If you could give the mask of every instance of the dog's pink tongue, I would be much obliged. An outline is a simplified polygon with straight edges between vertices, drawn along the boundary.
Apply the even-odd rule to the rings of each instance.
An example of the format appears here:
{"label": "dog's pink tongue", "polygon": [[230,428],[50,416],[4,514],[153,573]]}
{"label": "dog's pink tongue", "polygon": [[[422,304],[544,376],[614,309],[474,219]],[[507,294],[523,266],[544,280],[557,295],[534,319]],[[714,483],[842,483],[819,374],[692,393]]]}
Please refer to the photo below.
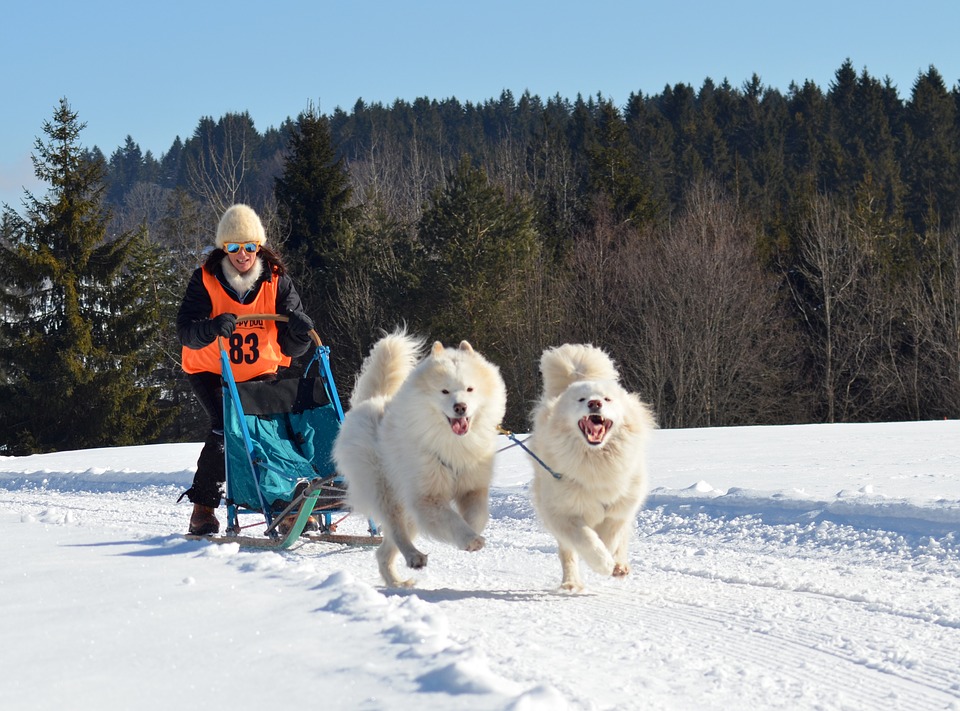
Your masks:
{"label": "dog's pink tongue", "polygon": [[606,423],[602,420],[589,417],[585,417],[580,420],[579,424],[581,429],[590,443],[599,443],[603,441],[606,430]]}
{"label": "dog's pink tongue", "polygon": [[469,420],[466,418],[451,418],[450,420],[452,431],[458,435],[463,435],[467,433],[469,429]]}

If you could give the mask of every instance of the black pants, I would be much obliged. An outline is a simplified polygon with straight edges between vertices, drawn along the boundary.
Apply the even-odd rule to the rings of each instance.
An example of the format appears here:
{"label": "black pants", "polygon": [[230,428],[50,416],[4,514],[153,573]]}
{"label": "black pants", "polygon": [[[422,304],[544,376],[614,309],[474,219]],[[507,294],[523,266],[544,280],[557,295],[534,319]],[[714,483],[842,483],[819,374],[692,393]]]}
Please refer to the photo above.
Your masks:
{"label": "black pants", "polygon": [[212,373],[198,373],[188,375],[188,380],[199,402],[209,417],[210,427],[197,463],[197,468],[192,486],[184,494],[193,503],[216,508],[220,504],[225,477],[222,388],[220,375]]}
{"label": "black pants", "polygon": [[[220,374],[210,373],[197,373],[188,375],[188,379],[197,399],[210,419],[210,429],[207,435],[197,463],[197,468],[192,486],[181,497],[185,496],[193,503],[215,508],[219,506],[223,493],[223,486],[226,478],[224,453],[222,383]],[[277,374],[266,374],[253,380],[276,380]]]}

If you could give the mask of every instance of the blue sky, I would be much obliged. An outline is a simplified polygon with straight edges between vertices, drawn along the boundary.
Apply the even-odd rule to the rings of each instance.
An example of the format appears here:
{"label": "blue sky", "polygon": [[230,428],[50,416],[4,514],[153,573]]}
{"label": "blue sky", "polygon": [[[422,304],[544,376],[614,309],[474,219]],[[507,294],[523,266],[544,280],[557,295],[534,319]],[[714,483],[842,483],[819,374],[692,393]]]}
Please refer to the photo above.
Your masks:
{"label": "blue sky", "polygon": [[86,147],[99,146],[108,157],[129,136],[159,159],[176,137],[189,138],[201,117],[247,110],[261,132],[295,116],[311,102],[326,114],[339,106],[349,111],[358,99],[385,103],[422,97],[482,102],[508,89],[518,96],[526,90],[543,98],[601,94],[622,106],[632,93],[657,94],[667,85],[682,83],[699,88],[706,77],[740,86],[756,72],[764,85],[786,91],[791,81],[811,80],[827,91],[839,66],[849,57],[856,69],[894,82],[903,98],[908,98],[916,77],[933,65],[951,88],[960,82],[960,4],[954,0],[916,0],[906,3],[879,3],[875,0],[678,2],[635,0],[516,0],[387,2],[380,0],[166,1],[154,2],[15,0],[4,9],[0,33],[0,64],[3,68],[3,99],[0,103],[0,201],[18,209],[24,187],[41,196],[45,188],[35,182],[29,156],[61,97],[66,97],[86,127],[79,139]]}

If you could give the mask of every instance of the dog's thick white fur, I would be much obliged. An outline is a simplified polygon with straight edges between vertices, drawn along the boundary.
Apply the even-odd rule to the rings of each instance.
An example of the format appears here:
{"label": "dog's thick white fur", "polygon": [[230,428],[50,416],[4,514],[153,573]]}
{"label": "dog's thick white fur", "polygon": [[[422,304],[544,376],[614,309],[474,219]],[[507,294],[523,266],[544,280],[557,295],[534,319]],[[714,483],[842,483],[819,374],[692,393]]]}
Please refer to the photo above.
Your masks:
{"label": "dog's thick white fur", "polygon": [[584,588],[579,569],[580,557],[597,573],[617,577],[629,574],[628,548],[633,522],[647,495],[646,443],[656,424],[650,407],[620,385],[618,371],[607,353],[591,345],[567,344],[545,351],[539,361],[544,390],[532,414],[533,427],[525,446],[553,471],[549,471],[534,460],[532,495],[535,510],[548,531],[557,539],[562,570],[561,590],[578,591]]}
{"label": "dog's thick white fur", "polygon": [[402,554],[408,567],[418,570],[427,565],[427,556],[413,545],[418,532],[467,551],[478,551],[486,542],[481,534],[489,518],[489,492],[497,443],[497,429],[506,411],[506,389],[498,368],[476,352],[466,340],[456,348],[446,348],[438,341],[422,359],[423,342],[399,330],[377,341],[363,364],[350,400],[350,406],[332,450],[338,470],[346,480],[348,501],[353,510],[364,513],[379,523],[384,538],[376,554],[380,574],[389,587],[408,587],[415,581],[401,578],[397,569],[397,554]]}

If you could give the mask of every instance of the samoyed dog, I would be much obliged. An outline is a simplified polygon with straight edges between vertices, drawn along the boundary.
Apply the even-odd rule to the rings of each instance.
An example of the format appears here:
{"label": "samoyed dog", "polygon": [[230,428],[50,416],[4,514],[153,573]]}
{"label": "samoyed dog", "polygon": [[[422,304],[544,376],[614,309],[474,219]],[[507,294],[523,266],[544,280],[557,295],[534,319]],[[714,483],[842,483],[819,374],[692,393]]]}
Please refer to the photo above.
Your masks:
{"label": "samoyed dog", "polygon": [[527,449],[544,463],[534,462],[532,497],[534,507],[545,528],[557,539],[562,570],[561,590],[576,592],[584,588],[579,569],[579,558],[601,575],[619,577],[629,574],[628,547],[635,517],[647,494],[646,443],[656,424],[650,407],[620,385],[618,371],[607,353],[591,345],[567,344],[545,351],[540,360],[543,392],[532,414],[531,436],[526,442]]}
{"label": "samoyed dog", "polygon": [[478,551],[486,542],[481,534],[489,518],[489,491],[498,439],[497,429],[506,411],[506,389],[498,368],[476,352],[466,340],[456,348],[445,348],[439,341],[422,357],[424,343],[400,329],[376,342],[363,364],[350,399],[350,406],[333,446],[333,458],[347,485],[347,497],[352,510],[364,513],[380,524],[384,538],[376,553],[379,571],[388,587],[408,587],[415,581],[402,578],[397,569],[397,556],[401,553],[408,567],[419,570],[427,565],[427,556],[412,543],[418,533],[467,551]]}

